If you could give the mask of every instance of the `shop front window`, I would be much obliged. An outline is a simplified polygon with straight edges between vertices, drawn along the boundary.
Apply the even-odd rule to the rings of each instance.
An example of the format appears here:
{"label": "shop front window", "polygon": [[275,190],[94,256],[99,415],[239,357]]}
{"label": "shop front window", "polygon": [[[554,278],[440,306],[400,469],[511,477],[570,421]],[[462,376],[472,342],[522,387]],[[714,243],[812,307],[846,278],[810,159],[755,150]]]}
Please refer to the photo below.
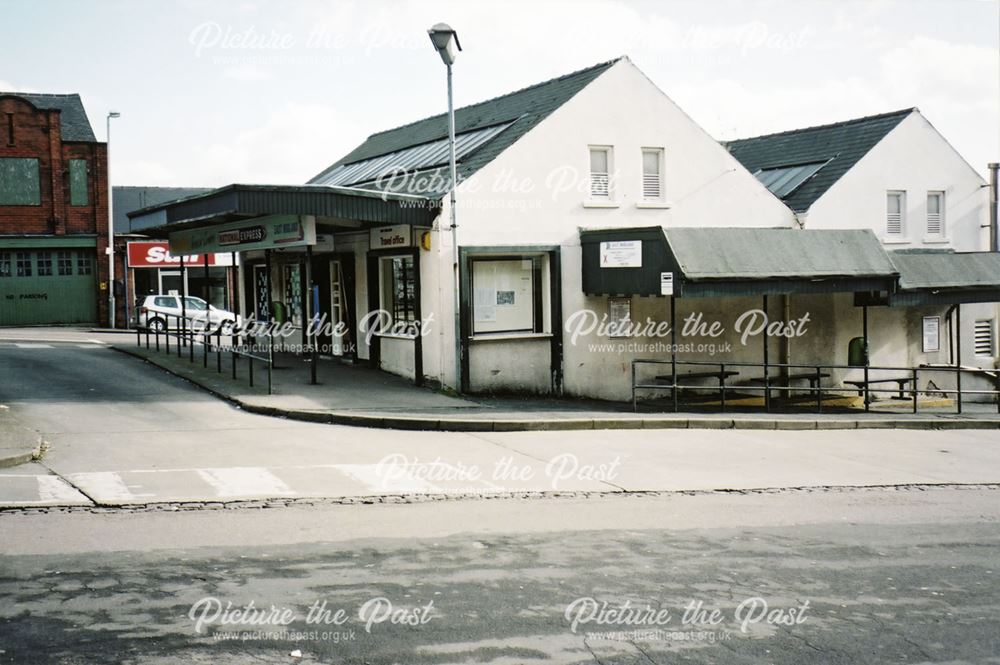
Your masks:
{"label": "shop front window", "polygon": [[391,315],[393,324],[404,323],[413,323],[416,319],[416,302],[415,298],[416,288],[414,261],[412,256],[386,257],[381,261],[382,299],[382,308]]}

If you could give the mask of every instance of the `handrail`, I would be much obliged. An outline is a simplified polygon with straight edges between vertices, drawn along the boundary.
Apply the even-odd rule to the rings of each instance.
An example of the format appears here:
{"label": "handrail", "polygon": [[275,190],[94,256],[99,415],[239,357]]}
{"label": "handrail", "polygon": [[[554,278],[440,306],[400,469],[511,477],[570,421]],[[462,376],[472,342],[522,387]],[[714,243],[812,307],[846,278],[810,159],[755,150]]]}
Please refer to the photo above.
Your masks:
{"label": "handrail", "polygon": [[[774,391],[808,391],[816,395],[815,405],[818,413],[822,411],[822,393],[857,393],[864,396],[865,411],[870,411],[870,395],[883,393],[910,394],[913,413],[918,413],[919,373],[938,372],[948,372],[957,373],[975,371],[975,369],[961,366],[936,366],[924,365],[917,367],[879,366],[865,366],[815,363],[779,363],[729,362],[689,360],[632,359],[631,365],[633,411],[637,411],[638,401],[637,391],[647,389],[670,390],[674,412],[679,410],[678,392],[683,389],[704,389],[709,386],[680,383],[684,380],[685,373],[676,371],[678,366],[711,367],[718,370],[718,389],[720,394],[721,410],[726,411],[727,392],[737,387],[740,391],[764,393],[765,407],[770,410],[770,394]],[[864,379],[860,387],[836,386],[821,386],[823,370],[865,370],[867,378],[872,371],[906,373],[903,377],[882,378],[878,377]],[[1000,380],[994,378],[994,390],[963,389],[959,383],[956,388],[935,388],[932,392],[947,395],[955,395],[957,412],[962,413],[962,397],[968,395],[993,395],[1000,414]],[[764,370],[762,377],[752,377],[752,379],[763,379],[764,386],[743,384],[737,385],[727,384],[726,371],[738,368],[758,368]],[[777,385],[771,381],[782,377],[771,375],[771,368],[782,370],[810,370],[810,386]],[[643,365],[671,365],[669,383],[660,378],[658,383],[639,383],[638,366]],[[880,388],[872,384],[898,380],[899,386]],[[910,382],[911,388],[903,387]]]}

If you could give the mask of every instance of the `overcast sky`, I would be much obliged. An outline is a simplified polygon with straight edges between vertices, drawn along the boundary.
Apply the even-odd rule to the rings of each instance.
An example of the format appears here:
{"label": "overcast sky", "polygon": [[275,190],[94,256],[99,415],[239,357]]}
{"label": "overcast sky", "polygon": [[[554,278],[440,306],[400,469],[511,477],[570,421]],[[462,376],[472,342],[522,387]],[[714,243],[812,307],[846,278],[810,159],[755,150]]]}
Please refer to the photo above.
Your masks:
{"label": "overcast sky", "polygon": [[446,105],[444,67],[428,41],[425,29],[440,20],[456,28],[465,49],[455,67],[457,105],[472,103],[625,54],[710,134],[721,139],[749,136],[916,106],[979,171],[1000,157],[1000,66],[998,62],[999,0],[716,0],[643,2],[627,0],[436,1],[419,0],[317,1],[118,1],[0,0],[0,41],[4,46],[0,90],[81,93],[99,139],[105,136],[105,115],[110,108],[123,113],[112,128],[114,184],[216,186],[232,182],[302,183],[373,133],[443,111]]}

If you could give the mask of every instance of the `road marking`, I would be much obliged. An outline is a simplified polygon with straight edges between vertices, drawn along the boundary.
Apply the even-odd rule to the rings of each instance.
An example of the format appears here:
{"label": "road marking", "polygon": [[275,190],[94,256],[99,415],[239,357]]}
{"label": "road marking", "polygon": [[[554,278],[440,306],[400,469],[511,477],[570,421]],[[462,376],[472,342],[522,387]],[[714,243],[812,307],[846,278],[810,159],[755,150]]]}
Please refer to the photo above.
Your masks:
{"label": "road marking", "polygon": [[46,348],[50,349],[54,347],[50,344],[34,343],[15,343],[16,347],[24,349],[37,349]]}
{"label": "road marking", "polygon": [[215,489],[219,497],[252,496],[264,496],[269,497],[296,494],[282,480],[263,467],[238,467],[231,468],[197,469],[198,475]]}
{"label": "road marking", "polygon": [[100,345],[92,344],[77,344],[75,345],[77,348],[86,349],[93,349],[104,348]]}
{"label": "road marking", "polygon": [[131,502],[137,498],[130,490],[117,472],[87,472],[85,473],[66,474],[73,484],[79,487],[89,495],[100,501],[119,502]]}
{"label": "road marking", "polygon": [[368,487],[383,493],[408,492],[438,492],[441,490],[436,486],[415,476],[408,470],[400,468],[393,469],[391,476],[378,465],[335,465],[335,468]]}
{"label": "road marking", "polygon": [[38,489],[38,493],[40,501],[45,502],[53,501],[57,502],[86,500],[85,496],[60,477],[52,475],[40,475],[36,477]]}

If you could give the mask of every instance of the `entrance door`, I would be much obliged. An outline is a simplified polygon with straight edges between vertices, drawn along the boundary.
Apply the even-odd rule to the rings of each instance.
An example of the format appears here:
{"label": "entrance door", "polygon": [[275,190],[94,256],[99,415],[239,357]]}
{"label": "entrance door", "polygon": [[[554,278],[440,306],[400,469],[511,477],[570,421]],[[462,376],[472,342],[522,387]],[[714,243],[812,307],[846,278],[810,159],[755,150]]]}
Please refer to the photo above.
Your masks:
{"label": "entrance door", "polygon": [[183,290],[184,284],[181,271],[177,270],[159,270],[159,287],[158,294],[181,296],[185,291]]}

